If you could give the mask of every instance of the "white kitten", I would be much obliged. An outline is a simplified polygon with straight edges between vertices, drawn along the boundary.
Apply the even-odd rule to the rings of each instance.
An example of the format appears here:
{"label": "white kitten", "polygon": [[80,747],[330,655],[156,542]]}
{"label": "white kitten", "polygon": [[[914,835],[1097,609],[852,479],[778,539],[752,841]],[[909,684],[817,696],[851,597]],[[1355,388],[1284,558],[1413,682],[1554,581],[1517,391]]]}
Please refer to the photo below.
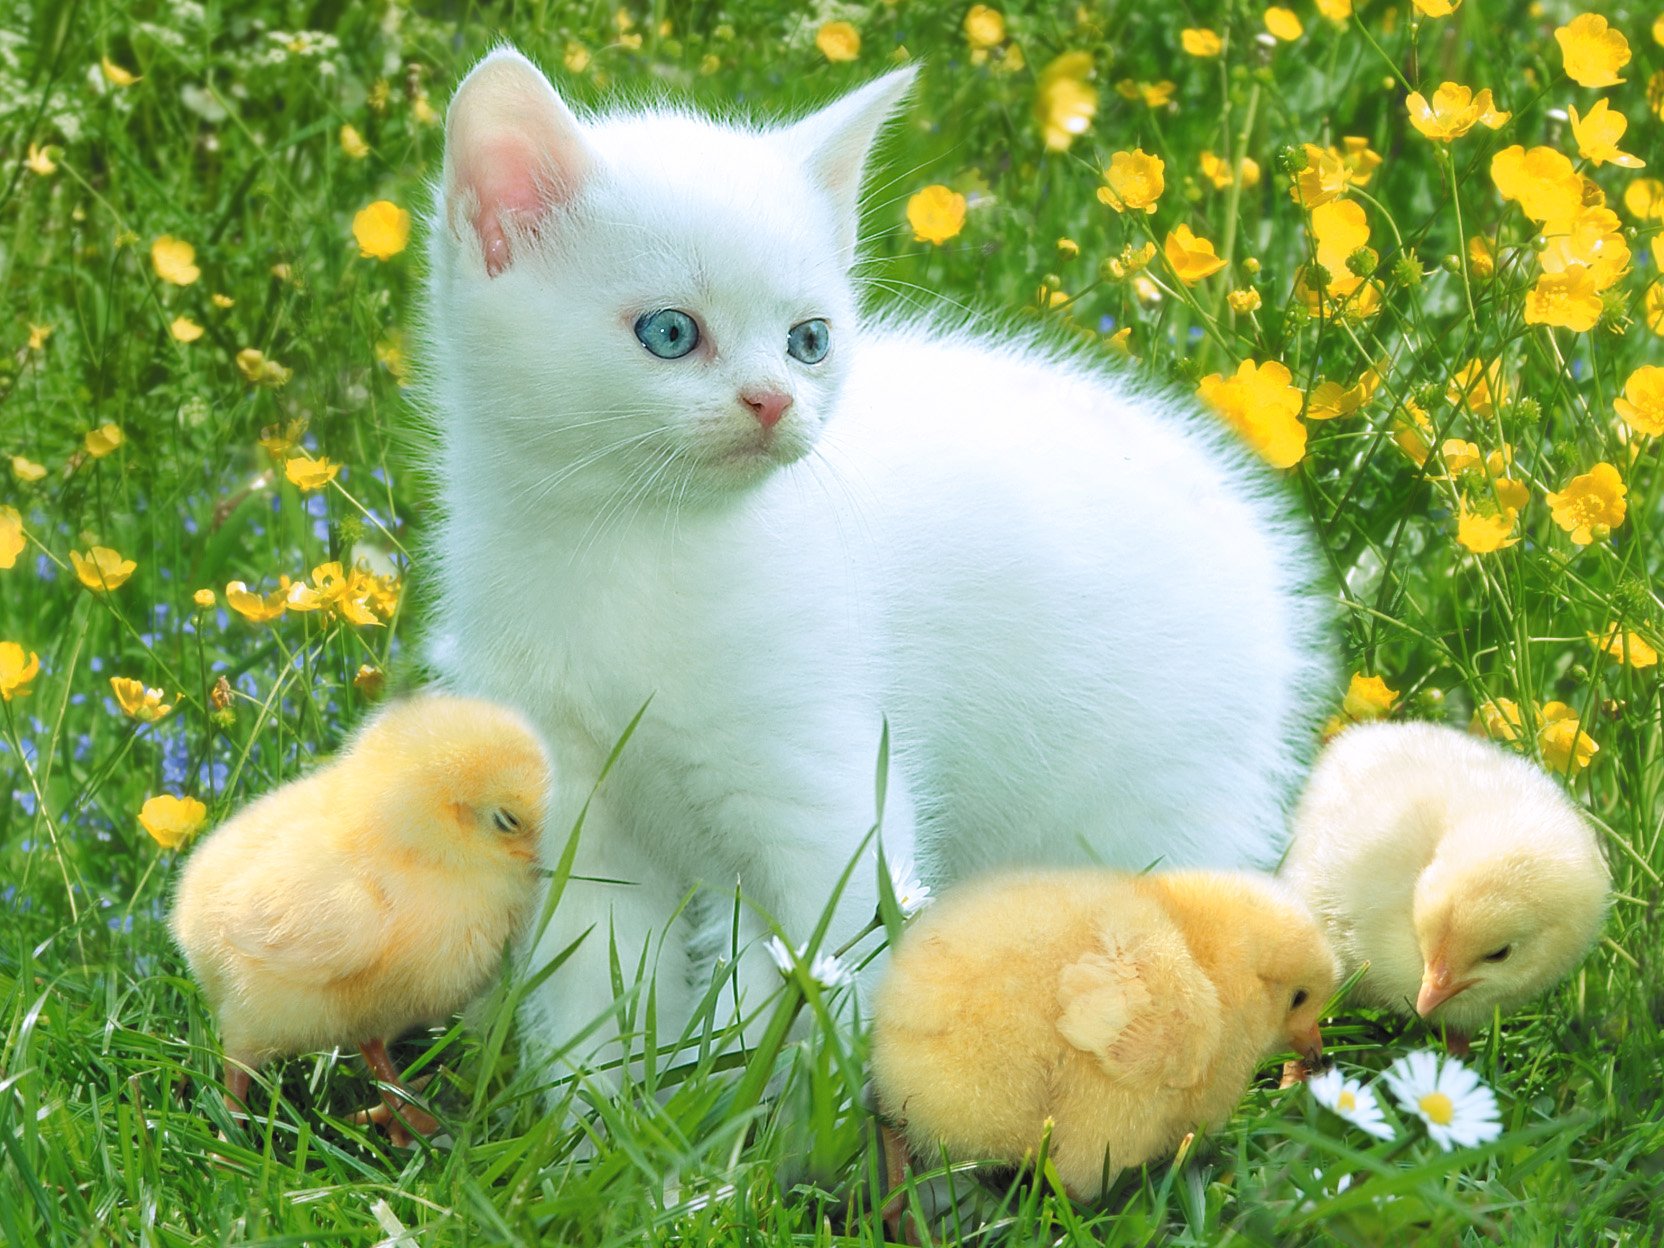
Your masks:
{"label": "white kitten", "polygon": [[[891,858],[914,856],[934,884],[998,863],[1274,864],[1284,843],[1284,801],[1303,764],[1329,677],[1327,619],[1307,541],[1278,488],[1213,422],[1094,363],[1030,341],[860,319],[851,282],[861,169],[876,132],[911,84],[911,70],[890,74],[797,124],[759,131],[662,110],[577,120],[533,65],[506,48],[486,57],[449,107],[443,189],[431,229],[430,362],[442,444],[437,663],[451,685],[521,706],[545,731],[565,793],[548,824],[558,845],[620,732],[651,694],[651,708],[589,815],[571,884],[533,964],[593,929],[576,954],[531,996],[523,1022],[536,1055],[554,1054],[610,1008],[609,939],[629,976],[645,946],[656,961],[659,1034],[674,1035],[696,1000],[687,923],[658,939],[691,886],[735,887],[802,942],[874,817],[874,759],[886,717],[894,740],[883,840]],[[828,948],[874,914],[877,874],[863,863],[844,896]],[[750,916],[740,981],[754,1003],[779,983]],[[564,1056],[578,1059],[617,1034],[610,1020]]]}

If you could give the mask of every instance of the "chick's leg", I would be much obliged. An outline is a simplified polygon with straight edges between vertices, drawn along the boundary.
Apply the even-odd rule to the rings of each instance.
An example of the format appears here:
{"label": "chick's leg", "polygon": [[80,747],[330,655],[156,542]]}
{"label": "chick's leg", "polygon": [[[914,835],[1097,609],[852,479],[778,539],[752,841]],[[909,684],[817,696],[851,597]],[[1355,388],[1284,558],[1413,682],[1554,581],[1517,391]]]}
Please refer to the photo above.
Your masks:
{"label": "chick's leg", "polygon": [[[879,1143],[884,1169],[884,1190],[885,1200],[880,1213],[890,1240],[895,1241],[902,1238],[904,1217],[906,1209],[906,1193],[901,1187],[905,1180],[908,1154],[905,1138],[890,1124],[882,1122],[879,1126]],[[918,1242],[910,1236],[908,1242]]]}
{"label": "chick's leg", "polygon": [[412,1141],[411,1130],[426,1137],[438,1131],[439,1121],[392,1092],[391,1087],[403,1087],[398,1069],[390,1059],[384,1040],[378,1038],[361,1044],[359,1049],[381,1085],[381,1095],[390,1116],[386,1123],[391,1141],[398,1147],[408,1146]]}
{"label": "chick's leg", "polygon": [[247,1101],[251,1080],[248,1070],[242,1065],[227,1059],[224,1065],[225,1105],[234,1117],[248,1113]]}

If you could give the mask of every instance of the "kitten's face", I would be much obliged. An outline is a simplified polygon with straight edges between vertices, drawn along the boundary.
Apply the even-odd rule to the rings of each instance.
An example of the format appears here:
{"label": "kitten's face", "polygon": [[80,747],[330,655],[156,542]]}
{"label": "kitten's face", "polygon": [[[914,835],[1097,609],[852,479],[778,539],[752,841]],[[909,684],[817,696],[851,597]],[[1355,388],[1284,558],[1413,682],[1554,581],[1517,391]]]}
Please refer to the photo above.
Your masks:
{"label": "kitten's face", "polygon": [[[513,78],[514,107],[496,110],[495,87],[470,97],[470,84],[497,69],[520,75],[525,62],[500,63],[490,57],[458,93],[448,137],[445,217],[435,228],[433,295],[448,416],[461,406],[473,432],[497,443],[505,479],[533,496],[595,503],[614,495],[680,497],[732,492],[810,453],[832,409],[855,336],[855,306],[848,275],[854,229],[853,185],[827,178],[825,146],[805,126],[757,134],[663,113],[579,124],[561,109],[543,130],[522,123],[527,104],[554,99],[547,86]],[[515,182],[515,135],[522,136],[526,178]],[[471,106],[490,124],[469,125]]]}

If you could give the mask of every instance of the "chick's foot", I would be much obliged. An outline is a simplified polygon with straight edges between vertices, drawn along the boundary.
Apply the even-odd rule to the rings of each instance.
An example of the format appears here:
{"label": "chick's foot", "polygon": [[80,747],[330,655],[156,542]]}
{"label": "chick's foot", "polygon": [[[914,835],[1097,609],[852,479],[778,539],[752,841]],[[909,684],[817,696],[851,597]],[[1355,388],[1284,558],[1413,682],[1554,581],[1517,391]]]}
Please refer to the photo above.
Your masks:
{"label": "chick's foot", "polygon": [[440,1125],[437,1119],[398,1095],[391,1089],[404,1087],[398,1070],[389,1057],[384,1040],[378,1039],[361,1043],[360,1051],[380,1084],[383,1105],[362,1112],[355,1119],[386,1126],[391,1142],[397,1147],[408,1147],[413,1141],[412,1132],[426,1137],[435,1133]]}

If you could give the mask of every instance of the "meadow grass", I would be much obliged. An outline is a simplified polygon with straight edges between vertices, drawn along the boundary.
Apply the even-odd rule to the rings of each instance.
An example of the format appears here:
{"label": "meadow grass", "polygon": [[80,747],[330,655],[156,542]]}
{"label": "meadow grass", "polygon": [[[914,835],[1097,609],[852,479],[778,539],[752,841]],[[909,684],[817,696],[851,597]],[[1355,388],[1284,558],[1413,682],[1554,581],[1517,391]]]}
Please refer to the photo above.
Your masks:
{"label": "meadow grass", "polygon": [[[356,213],[381,199],[419,215],[438,165],[445,95],[475,57],[504,35],[541,60],[576,103],[664,97],[769,118],[822,101],[909,57],[925,72],[871,179],[864,274],[875,306],[1020,315],[1214,401],[1304,501],[1342,602],[1351,690],[1336,716],[1426,718],[1485,728],[1558,771],[1600,826],[1617,893],[1604,939],[1572,979],[1483,1037],[1473,1060],[1501,1097],[1505,1133],[1486,1147],[1446,1155],[1417,1135],[1376,1145],[1264,1073],[1238,1112],[1173,1163],[1126,1175],[1098,1208],[1072,1207],[1046,1178],[983,1196],[988,1225],[946,1223],[947,1235],[1001,1243],[1654,1243],[1664,1222],[1664,984],[1659,971],[1661,704],[1656,663],[1660,405],[1632,380],[1661,350],[1661,32],[1638,9],[1601,9],[1628,38],[1621,86],[1571,82],[1554,33],[1590,4],[1469,2],[1437,19],[1400,2],[1295,1],[1298,34],[1256,4],[1015,4],[989,12],[911,3],[367,5],[30,0],[0,21],[0,508],[0,563],[19,528],[25,545],[0,573],[0,640],[40,659],[36,675],[0,672],[0,1228],[12,1244],[876,1243],[875,1161],[861,1096],[861,1033],[831,1023],[838,1001],[800,974],[744,1025],[745,1057],[722,1034],[659,1035],[646,965],[615,967],[626,1023],[654,1053],[617,1098],[600,1098],[517,1066],[509,982],[458,1025],[400,1046],[448,1124],[448,1145],[400,1153],[349,1117],[375,1094],[357,1061],[317,1054],[270,1071],[247,1124],[222,1110],[214,1029],[163,926],[177,851],[151,797],[195,797],[214,821],[326,755],[379,696],[418,684],[427,503],[406,398],[420,242],[353,234]],[[1440,142],[1411,127],[1405,96],[1449,80],[1492,92],[1511,118]],[[1398,1020],[1343,1006],[1325,1034],[1347,1066],[1374,1070],[1428,1037]],[[1604,98],[1630,120],[1620,145],[1648,168],[1588,161],[1562,110]],[[1499,188],[1492,157],[1514,144],[1561,151],[1588,182],[1545,160]],[[119,588],[85,588],[72,563],[99,545],[137,563]],[[318,609],[252,620],[285,576],[335,595]],[[1179,225],[1208,240],[1225,266],[1212,275],[1166,243]],[[341,469],[322,489],[292,482],[319,455]],[[1219,35],[1218,55],[1187,54],[1184,28]],[[1608,657],[1590,639],[1615,629],[1629,649]],[[313,568],[367,569],[343,588]],[[111,677],[142,681],[143,690],[118,704]],[[1621,512],[1600,463],[1628,487]]]}

